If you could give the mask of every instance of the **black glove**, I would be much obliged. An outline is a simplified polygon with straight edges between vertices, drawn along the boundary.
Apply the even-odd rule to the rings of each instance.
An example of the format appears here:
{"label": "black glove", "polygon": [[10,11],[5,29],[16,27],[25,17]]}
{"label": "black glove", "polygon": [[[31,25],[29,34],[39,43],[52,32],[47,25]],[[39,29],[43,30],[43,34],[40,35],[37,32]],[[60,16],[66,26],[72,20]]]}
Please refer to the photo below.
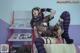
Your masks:
{"label": "black glove", "polygon": [[46,11],[51,12],[52,9],[48,8],[47,7]]}
{"label": "black glove", "polygon": [[46,11],[46,9],[44,8],[42,8],[41,11],[42,12]]}

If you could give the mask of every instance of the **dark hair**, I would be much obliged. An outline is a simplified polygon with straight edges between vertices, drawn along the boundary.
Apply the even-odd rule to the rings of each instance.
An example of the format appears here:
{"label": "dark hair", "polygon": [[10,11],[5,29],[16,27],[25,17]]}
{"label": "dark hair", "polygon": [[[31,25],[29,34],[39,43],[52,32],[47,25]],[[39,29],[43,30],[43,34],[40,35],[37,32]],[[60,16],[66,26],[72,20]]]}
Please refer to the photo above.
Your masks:
{"label": "dark hair", "polygon": [[61,25],[56,24],[53,29],[53,31],[56,31],[57,32],[60,26]]}
{"label": "dark hair", "polygon": [[[38,7],[36,7],[32,9],[32,18],[34,18],[33,11],[35,10],[39,11],[41,9]],[[42,18],[44,18],[43,12],[39,12],[39,16]]]}
{"label": "dark hair", "polygon": [[40,11],[39,10],[41,9],[38,7],[36,7],[32,9],[32,13],[33,11],[34,10]]}
{"label": "dark hair", "polygon": [[53,34],[57,35],[60,25],[56,24],[51,30]]}

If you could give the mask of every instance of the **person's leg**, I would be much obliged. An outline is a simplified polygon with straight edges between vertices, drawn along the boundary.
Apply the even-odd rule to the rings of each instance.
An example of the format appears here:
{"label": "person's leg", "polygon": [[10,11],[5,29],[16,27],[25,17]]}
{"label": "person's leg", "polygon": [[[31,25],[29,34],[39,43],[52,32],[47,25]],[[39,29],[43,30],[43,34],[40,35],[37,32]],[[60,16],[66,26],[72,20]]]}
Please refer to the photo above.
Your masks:
{"label": "person's leg", "polygon": [[36,38],[35,43],[36,47],[38,51],[38,53],[46,53],[46,51],[44,47],[44,40],[41,38]]}
{"label": "person's leg", "polygon": [[62,36],[63,39],[65,39],[66,43],[69,44],[73,43],[73,39],[70,39],[68,33],[63,33]]}
{"label": "person's leg", "polygon": [[70,20],[70,16],[69,12],[65,11],[61,14],[62,15],[60,16],[63,20],[63,24],[64,34],[63,32],[62,36],[66,41],[68,44],[73,43],[73,41],[74,40],[70,39],[68,31],[69,29]]}
{"label": "person's leg", "polygon": [[[66,39],[66,40],[69,39],[70,39],[68,31],[69,27],[69,25],[63,25],[64,29],[64,34],[63,32],[62,37]],[[65,24],[65,23],[64,22],[64,24]]]}

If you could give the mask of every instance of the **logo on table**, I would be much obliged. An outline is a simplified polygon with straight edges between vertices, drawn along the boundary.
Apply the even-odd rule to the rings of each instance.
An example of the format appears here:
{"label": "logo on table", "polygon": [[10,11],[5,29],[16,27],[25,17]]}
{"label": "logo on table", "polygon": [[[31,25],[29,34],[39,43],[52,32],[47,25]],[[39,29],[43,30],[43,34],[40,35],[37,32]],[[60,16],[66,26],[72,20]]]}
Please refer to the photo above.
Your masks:
{"label": "logo on table", "polygon": [[9,45],[7,44],[0,44],[0,51],[1,53],[4,52],[9,52]]}

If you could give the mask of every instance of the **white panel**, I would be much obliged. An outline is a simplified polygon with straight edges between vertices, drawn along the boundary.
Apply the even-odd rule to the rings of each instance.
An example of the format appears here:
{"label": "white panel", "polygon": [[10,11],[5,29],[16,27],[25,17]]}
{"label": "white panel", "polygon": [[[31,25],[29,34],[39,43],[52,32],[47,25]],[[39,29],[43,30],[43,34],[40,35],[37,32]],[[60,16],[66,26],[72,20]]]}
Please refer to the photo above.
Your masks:
{"label": "white panel", "polygon": [[14,25],[13,23],[14,28],[25,28],[30,27],[30,22],[32,17],[31,16],[31,12],[29,11],[14,11]]}

